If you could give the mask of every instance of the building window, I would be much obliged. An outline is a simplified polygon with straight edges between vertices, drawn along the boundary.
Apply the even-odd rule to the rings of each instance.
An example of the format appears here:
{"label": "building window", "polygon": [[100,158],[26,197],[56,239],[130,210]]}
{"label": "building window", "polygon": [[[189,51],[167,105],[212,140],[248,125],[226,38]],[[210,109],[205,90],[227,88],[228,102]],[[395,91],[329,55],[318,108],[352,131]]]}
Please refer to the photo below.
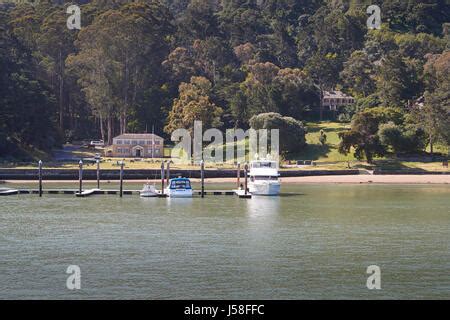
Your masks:
{"label": "building window", "polygon": [[140,140],[139,143],[139,145],[144,145],[145,143],[145,141],[144,140]]}
{"label": "building window", "polygon": [[156,149],[155,152],[156,155],[159,155],[159,149]]}
{"label": "building window", "polygon": [[138,143],[138,141],[136,140],[132,140],[131,143],[133,145],[137,145]]}
{"label": "building window", "polygon": [[160,145],[160,141],[155,141],[155,145]]}
{"label": "building window", "polygon": [[124,144],[127,145],[131,144],[130,143],[130,140],[124,140]]}
{"label": "building window", "polygon": [[116,143],[117,144],[121,145],[122,144],[122,140],[117,140]]}

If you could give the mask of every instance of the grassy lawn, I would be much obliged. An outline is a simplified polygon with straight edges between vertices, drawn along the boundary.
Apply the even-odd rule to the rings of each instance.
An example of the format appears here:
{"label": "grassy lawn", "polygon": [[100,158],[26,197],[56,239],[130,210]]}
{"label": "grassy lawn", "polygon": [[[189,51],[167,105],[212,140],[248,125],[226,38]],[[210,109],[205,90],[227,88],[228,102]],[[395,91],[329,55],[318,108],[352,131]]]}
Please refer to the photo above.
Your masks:
{"label": "grassy lawn", "polygon": [[[420,162],[400,161],[395,159],[381,158],[376,158],[374,164],[370,165],[363,161],[359,161],[353,156],[353,152],[347,155],[339,154],[338,149],[340,141],[338,133],[346,130],[350,128],[350,124],[331,122],[323,122],[319,123],[307,123],[308,132],[306,138],[308,145],[304,151],[289,156],[288,160],[312,160],[316,163],[316,167],[306,166],[299,169],[304,170],[312,170],[316,169],[335,170],[349,169],[348,164],[353,169],[364,169],[373,170],[377,168],[387,170],[406,170],[439,171],[448,171],[448,169],[444,169],[441,162]],[[326,145],[322,146],[319,140],[321,130],[323,130],[327,136],[327,141]],[[436,145],[434,150],[444,154],[448,152],[448,147],[440,145]]]}
{"label": "grassy lawn", "polygon": [[[338,152],[338,147],[340,140],[338,136],[338,133],[349,128],[349,124],[338,123],[334,122],[323,122],[319,123],[307,123],[308,132],[306,138],[308,145],[305,150],[299,153],[289,156],[290,159],[295,160],[313,160],[319,164],[325,162],[339,162],[356,161],[352,154],[347,155],[343,155]],[[319,140],[321,130],[323,130],[327,136],[327,141],[326,145],[322,146]]]}
{"label": "grassy lawn", "polygon": [[[283,170],[329,170],[362,169],[373,170],[377,168],[387,170],[405,170],[440,171],[446,171],[442,166],[442,162],[412,162],[386,158],[376,158],[374,164],[370,165],[363,161],[359,161],[355,159],[352,152],[347,155],[339,154],[338,147],[340,140],[337,133],[349,129],[350,125],[336,122],[321,122],[319,123],[307,123],[308,132],[306,138],[308,145],[305,150],[299,153],[289,155],[288,160],[311,160],[315,162],[315,166],[305,166],[298,168],[287,168]],[[159,169],[161,165],[161,161],[165,161],[169,158],[140,159],[126,158],[124,159],[103,157],[101,163],[101,169],[118,169],[120,160],[124,160],[126,169]],[[78,163],[71,162],[44,161],[44,168],[74,169],[78,169]],[[93,150],[81,149],[73,152],[73,155],[80,158],[93,158],[96,153],[102,153],[98,150]],[[235,165],[231,163],[226,163],[212,164],[206,163],[206,169],[234,169]],[[0,167],[13,168],[36,168],[37,164],[33,163],[17,164],[11,163]],[[199,169],[199,165],[178,165],[172,164],[173,169],[181,169],[194,170]],[[327,141],[326,145],[322,146],[319,140],[321,129],[327,134]],[[444,153],[448,152],[448,146],[435,145],[435,152],[439,152]],[[96,164],[85,160],[84,169],[96,169]],[[165,157],[170,157],[171,153],[171,148],[164,148],[164,153]],[[248,141],[242,141],[247,147]],[[239,159],[243,164],[245,159]]]}

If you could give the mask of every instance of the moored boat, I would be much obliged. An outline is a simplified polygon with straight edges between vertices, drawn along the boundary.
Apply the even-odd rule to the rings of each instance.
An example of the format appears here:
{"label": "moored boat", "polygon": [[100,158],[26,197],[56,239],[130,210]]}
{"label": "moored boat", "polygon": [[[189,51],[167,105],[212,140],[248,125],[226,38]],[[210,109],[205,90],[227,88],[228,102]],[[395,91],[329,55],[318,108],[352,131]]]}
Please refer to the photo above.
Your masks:
{"label": "moored boat", "polygon": [[279,180],[278,163],[277,161],[269,160],[256,160],[250,162],[250,170],[249,175],[250,179],[248,187],[249,191],[252,195],[257,195],[274,196],[279,195],[281,186],[281,184]]}
{"label": "moored boat", "polygon": [[193,191],[190,180],[188,178],[184,178],[178,177],[180,178],[175,178],[170,180],[170,182],[168,186],[165,190],[168,197],[175,198],[191,198],[193,195]]}
{"label": "moored boat", "polygon": [[156,189],[155,186],[149,183],[145,183],[147,184],[144,184],[143,188],[140,192],[140,197],[156,197],[160,194],[159,193]]}

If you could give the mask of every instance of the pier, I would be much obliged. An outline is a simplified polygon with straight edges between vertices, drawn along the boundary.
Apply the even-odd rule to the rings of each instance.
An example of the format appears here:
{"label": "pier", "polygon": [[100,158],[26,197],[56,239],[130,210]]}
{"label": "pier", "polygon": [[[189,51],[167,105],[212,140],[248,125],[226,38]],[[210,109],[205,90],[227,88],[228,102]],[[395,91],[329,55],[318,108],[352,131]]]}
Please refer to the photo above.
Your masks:
{"label": "pier", "polygon": [[19,193],[20,191],[16,189],[0,189],[0,196],[2,196],[15,195]]}
{"label": "pier", "polygon": [[[85,190],[80,194],[78,189],[44,189],[41,194],[58,195],[74,195],[77,197],[86,197],[96,195],[120,195],[120,189],[91,189]],[[0,196],[14,195],[21,194],[38,194],[40,193],[39,189],[10,189],[6,190],[0,190]],[[236,192],[232,190],[204,190],[204,196],[232,196],[236,194]],[[140,195],[140,190],[123,190],[123,195]],[[202,196],[202,190],[194,190],[194,196]],[[168,197],[164,194],[160,194],[159,197]]]}
{"label": "pier", "polygon": [[[100,179],[101,171],[99,161],[97,161],[96,175],[97,181],[97,188],[83,189],[83,163],[80,159],[78,174],[78,188],[64,189],[44,189],[43,184],[43,165],[42,161],[38,161],[38,184],[36,189],[32,188],[28,189],[18,188],[19,189],[5,188],[0,188],[0,196],[6,196],[26,194],[37,194],[41,198],[43,194],[56,195],[75,195],[76,197],[83,198],[98,195],[117,195],[121,197],[124,195],[140,195],[141,190],[127,190],[123,188],[123,182],[125,173],[124,168],[124,162],[120,161],[119,182],[119,189],[101,189],[100,184]],[[251,198],[252,196],[247,187],[248,173],[248,164],[244,165],[244,189],[240,182],[241,176],[241,166],[238,162],[236,171],[237,183],[237,188],[234,190],[205,190],[205,168],[203,160],[200,165],[201,169],[201,185],[200,190],[193,190],[193,195],[203,198],[207,196],[236,196],[247,199]],[[165,184],[168,185],[171,178],[170,171],[170,163],[168,160],[166,169],[163,161],[161,164],[161,189],[156,197],[161,198],[169,197],[164,192]]]}

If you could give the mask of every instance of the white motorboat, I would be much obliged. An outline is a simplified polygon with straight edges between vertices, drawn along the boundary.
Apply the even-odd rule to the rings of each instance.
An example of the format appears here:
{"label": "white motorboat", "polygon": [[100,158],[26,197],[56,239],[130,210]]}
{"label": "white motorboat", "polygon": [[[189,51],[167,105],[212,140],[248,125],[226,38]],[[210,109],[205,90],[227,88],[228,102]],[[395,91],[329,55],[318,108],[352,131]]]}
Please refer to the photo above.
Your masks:
{"label": "white motorboat", "polygon": [[147,184],[144,184],[143,188],[140,192],[140,196],[143,197],[157,197],[159,194],[154,185],[149,183],[145,183]]}
{"label": "white motorboat", "polygon": [[193,191],[190,180],[187,178],[182,178],[181,177],[177,178],[171,179],[169,184],[165,191],[168,196],[168,197],[175,198],[191,198],[193,195]]}
{"label": "white motorboat", "polygon": [[280,179],[279,181],[278,163],[277,161],[269,160],[256,160],[250,162],[250,170],[249,175],[250,179],[248,187],[249,191],[252,195],[256,195],[273,196],[279,195],[281,186]]}

